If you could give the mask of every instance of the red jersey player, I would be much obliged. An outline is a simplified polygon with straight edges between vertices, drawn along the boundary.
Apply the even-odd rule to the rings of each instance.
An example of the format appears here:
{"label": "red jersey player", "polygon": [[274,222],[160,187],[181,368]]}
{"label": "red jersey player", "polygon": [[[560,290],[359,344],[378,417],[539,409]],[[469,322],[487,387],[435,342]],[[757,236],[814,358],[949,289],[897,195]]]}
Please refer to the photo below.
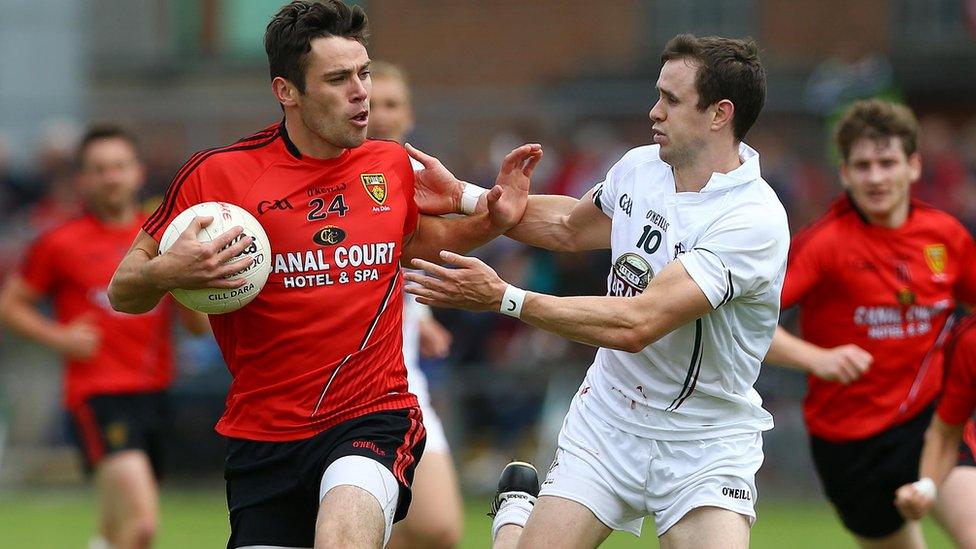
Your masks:
{"label": "red jersey player", "polygon": [[950,532],[959,547],[976,547],[976,493],[972,489],[976,484],[976,427],[971,419],[976,411],[976,316],[970,316],[957,326],[945,352],[947,373],[944,391],[926,435],[918,472],[919,480],[900,487],[896,493],[896,505],[907,519],[920,519],[935,506]]}
{"label": "red jersey player", "polygon": [[[145,314],[137,316],[115,313],[109,303],[106,291],[113,272],[145,219],[139,210],[135,195],[143,182],[144,171],[137,154],[134,137],[119,128],[107,126],[92,128],[80,142],[78,157],[80,168],[79,181],[87,213],[46,233],[33,244],[19,272],[9,278],[0,297],[0,317],[9,327],[61,353],[66,361],[64,398],[87,469],[94,472],[101,497],[100,535],[114,548],[150,547],[158,519],[154,468],[158,472],[168,417],[165,393],[173,378],[173,351],[171,341],[171,314],[175,307],[169,299]],[[187,327],[196,332],[206,332],[205,316],[187,312]],[[57,317],[49,320],[37,307],[40,299],[51,297]]]}
{"label": "red jersey player", "polygon": [[251,259],[232,260],[249,242],[233,242],[239,227],[205,245],[193,237],[210,219],[198,218],[165,254],[158,254],[158,239],[172,218],[191,204],[214,200],[228,201],[249,210],[263,225],[273,251],[273,270],[258,298],[238,311],[211,318],[211,326],[234,379],[217,430],[229,439],[225,474],[231,525],[230,548],[257,545],[297,547],[381,547],[389,537],[393,522],[407,514],[413,470],[425,442],[417,400],[408,390],[402,351],[400,261],[418,257],[435,258],[442,249],[468,250],[495,237],[519,221],[527,200],[527,179],[542,153],[538,144],[519,147],[504,160],[497,184],[487,195],[488,210],[468,217],[442,218],[435,215],[458,210],[464,187],[433,158],[418,154],[426,168],[415,175],[405,149],[393,141],[366,140],[370,81],[365,12],[336,0],[317,2],[301,0],[284,6],[268,25],[265,38],[275,96],[285,112],[283,121],[229,146],[196,153],[180,171],[157,212],[149,218],[114,277],[109,293],[115,308],[135,313],[148,310],[171,288],[236,287],[241,282],[223,277],[239,270]]}
{"label": "red jersey player", "polygon": [[915,479],[925,429],[931,417],[943,377],[943,345],[950,327],[950,317],[957,302],[976,303],[976,244],[962,225],[949,215],[909,198],[910,185],[919,177],[921,161],[916,151],[917,123],[909,108],[875,99],[854,104],[839,123],[836,137],[842,157],[841,178],[847,194],[836,201],[822,218],[794,239],[782,296],[783,309],[798,305],[803,341],[779,328],[766,358],[767,362],[797,367],[811,374],[803,411],[811,437],[812,456],[823,486],[845,525],[862,546],[923,547],[920,529],[914,522],[906,524],[894,506],[892,495],[896,488]]}

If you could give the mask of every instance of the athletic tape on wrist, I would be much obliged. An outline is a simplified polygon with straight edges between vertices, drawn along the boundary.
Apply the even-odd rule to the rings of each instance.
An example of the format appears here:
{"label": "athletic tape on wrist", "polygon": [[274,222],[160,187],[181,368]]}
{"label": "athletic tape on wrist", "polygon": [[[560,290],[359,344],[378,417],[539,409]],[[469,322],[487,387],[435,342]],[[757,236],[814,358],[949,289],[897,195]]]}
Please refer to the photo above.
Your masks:
{"label": "athletic tape on wrist", "polygon": [[930,499],[934,500],[937,496],[937,488],[935,482],[930,477],[925,477],[913,483],[913,485],[918,492]]}
{"label": "athletic tape on wrist", "polygon": [[462,192],[460,206],[462,214],[469,215],[475,212],[479,198],[488,191],[480,186],[465,182]]}
{"label": "athletic tape on wrist", "polygon": [[520,318],[521,313],[524,301],[526,295],[526,291],[512,285],[508,285],[502,299],[499,311],[503,314],[517,318]]}

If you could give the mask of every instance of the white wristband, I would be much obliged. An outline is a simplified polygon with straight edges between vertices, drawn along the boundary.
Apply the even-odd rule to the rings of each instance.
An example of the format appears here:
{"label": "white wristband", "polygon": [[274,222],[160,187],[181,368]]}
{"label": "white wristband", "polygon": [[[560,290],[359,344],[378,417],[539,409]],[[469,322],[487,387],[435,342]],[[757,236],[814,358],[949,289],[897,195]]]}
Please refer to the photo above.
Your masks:
{"label": "white wristband", "polygon": [[517,318],[520,318],[521,313],[524,301],[526,295],[526,291],[509,284],[506,289],[502,299],[499,311],[503,314]]}
{"label": "white wristband", "polygon": [[912,484],[919,493],[930,499],[935,500],[937,496],[937,488],[935,483],[930,477],[925,477]]}
{"label": "white wristband", "polygon": [[479,198],[488,191],[480,186],[465,182],[462,192],[460,204],[461,214],[470,215],[475,212]]}

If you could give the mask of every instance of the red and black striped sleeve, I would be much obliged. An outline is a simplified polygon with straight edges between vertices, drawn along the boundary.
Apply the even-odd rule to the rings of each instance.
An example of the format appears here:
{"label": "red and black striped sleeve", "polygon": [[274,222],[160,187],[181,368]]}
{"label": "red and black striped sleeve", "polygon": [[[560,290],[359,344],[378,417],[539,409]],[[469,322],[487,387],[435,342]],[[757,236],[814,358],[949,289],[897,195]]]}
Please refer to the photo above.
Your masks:
{"label": "red and black striped sleeve", "polygon": [[176,216],[190,206],[209,200],[216,200],[216,197],[205,197],[203,189],[206,181],[207,164],[210,159],[223,153],[261,148],[267,145],[279,137],[279,126],[275,125],[255,134],[244,138],[229,146],[203,150],[196,153],[180,168],[165,194],[162,203],[143,225],[143,230],[158,241],[165,229]]}
{"label": "red and black striped sleeve", "polygon": [[166,192],[161,203],[154,212],[145,222],[141,228],[157,241],[161,239],[162,233],[170,223],[180,212],[193,205],[204,201],[201,194],[202,176],[203,170],[199,167],[208,151],[202,151],[193,155],[188,162],[183,165],[174,178]]}

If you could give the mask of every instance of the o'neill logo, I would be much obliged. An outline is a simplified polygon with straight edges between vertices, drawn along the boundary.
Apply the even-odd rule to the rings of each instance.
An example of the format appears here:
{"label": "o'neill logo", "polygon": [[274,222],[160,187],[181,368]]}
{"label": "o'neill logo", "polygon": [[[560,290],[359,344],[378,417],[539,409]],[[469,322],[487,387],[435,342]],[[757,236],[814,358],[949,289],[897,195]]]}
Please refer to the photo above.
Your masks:
{"label": "o'neill logo", "polygon": [[318,231],[313,235],[313,241],[317,244],[324,246],[330,246],[335,245],[341,242],[345,239],[346,235],[345,231],[338,227],[329,225]]}
{"label": "o'neill logo", "polygon": [[654,274],[649,264],[642,256],[632,253],[625,253],[615,262],[611,271],[609,283],[609,295],[623,297],[630,297],[641,294]]}
{"label": "o'neill logo", "polygon": [[751,494],[750,490],[746,489],[733,488],[724,486],[722,488],[722,495],[730,498],[748,501],[751,501]]}
{"label": "o'neill logo", "polygon": [[387,196],[387,183],[383,174],[361,174],[361,180],[369,196],[379,205],[383,205]]}
{"label": "o'neill logo", "polygon": [[386,456],[386,452],[378,447],[375,443],[371,441],[367,441],[357,440],[352,443],[352,446],[355,448],[367,449],[371,451],[380,456]]}

